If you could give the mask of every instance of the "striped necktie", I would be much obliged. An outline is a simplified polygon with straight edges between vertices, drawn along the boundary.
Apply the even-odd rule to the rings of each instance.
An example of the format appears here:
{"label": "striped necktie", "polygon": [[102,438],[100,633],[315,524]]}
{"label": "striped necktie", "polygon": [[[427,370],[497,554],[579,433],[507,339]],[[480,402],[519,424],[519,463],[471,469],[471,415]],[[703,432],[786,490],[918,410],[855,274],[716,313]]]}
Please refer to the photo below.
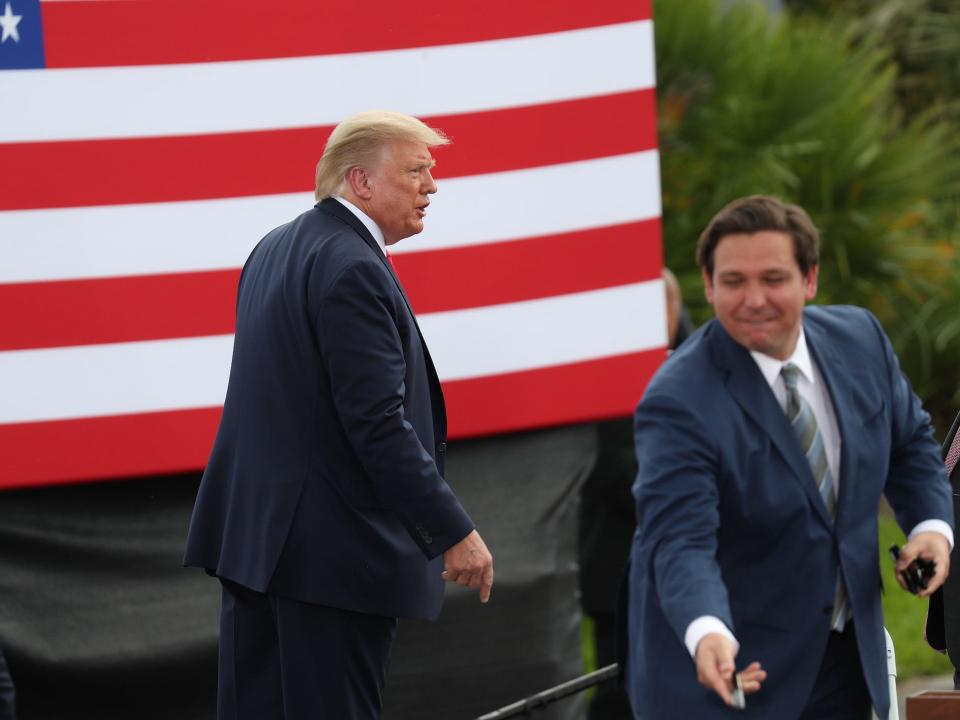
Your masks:
{"label": "striped necktie", "polygon": [[[819,430],[816,418],[811,407],[798,390],[799,368],[790,362],[782,367],[781,372],[787,392],[787,403],[786,412],[808,461],[823,502],[831,519],[836,516],[836,496],[832,475],[827,460],[823,437]],[[842,631],[848,615],[847,596],[843,583],[842,574],[838,574],[838,579],[831,625],[832,630]]]}
{"label": "striped necktie", "polygon": [[960,457],[960,430],[955,434],[947,453],[945,461],[948,477],[951,475]]}

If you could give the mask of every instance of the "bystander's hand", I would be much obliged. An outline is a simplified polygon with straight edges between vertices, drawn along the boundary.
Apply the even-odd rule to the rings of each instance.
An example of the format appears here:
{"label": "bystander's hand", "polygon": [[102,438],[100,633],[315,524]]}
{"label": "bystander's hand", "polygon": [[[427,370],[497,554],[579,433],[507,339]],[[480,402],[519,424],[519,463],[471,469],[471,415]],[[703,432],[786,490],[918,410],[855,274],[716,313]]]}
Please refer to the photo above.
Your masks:
{"label": "bystander's hand", "polygon": [[479,588],[481,602],[485,604],[489,600],[494,579],[493,559],[484,542],[477,531],[473,530],[469,535],[443,553],[444,569],[442,576],[446,581],[470,588]]}
{"label": "bystander's hand", "polygon": [[922,597],[928,597],[943,584],[949,574],[950,562],[950,548],[947,538],[939,532],[921,532],[914,535],[901,549],[895,566],[898,583],[906,590],[906,584],[899,575],[917,558],[935,562],[935,573],[928,581],[926,589],[921,589],[917,594]]}
{"label": "bystander's hand", "polygon": [[[703,686],[716,692],[727,705],[734,706],[731,693],[734,687],[735,659],[737,648],[734,642],[727,637],[718,633],[709,633],[702,638],[696,648],[696,660],[698,680]],[[741,687],[746,695],[757,692],[766,678],[766,673],[758,662],[753,662],[739,673]]]}

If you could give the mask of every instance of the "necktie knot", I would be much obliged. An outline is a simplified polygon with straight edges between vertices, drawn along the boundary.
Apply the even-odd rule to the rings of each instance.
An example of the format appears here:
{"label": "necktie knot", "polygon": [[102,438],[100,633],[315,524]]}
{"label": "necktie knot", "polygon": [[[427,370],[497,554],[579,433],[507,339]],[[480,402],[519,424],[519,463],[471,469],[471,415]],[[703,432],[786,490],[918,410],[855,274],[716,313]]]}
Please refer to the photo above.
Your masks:
{"label": "necktie knot", "polygon": [[798,367],[791,363],[787,363],[781,368],[781,372],[786,388],[792,391],[797,389],[800,371]]}

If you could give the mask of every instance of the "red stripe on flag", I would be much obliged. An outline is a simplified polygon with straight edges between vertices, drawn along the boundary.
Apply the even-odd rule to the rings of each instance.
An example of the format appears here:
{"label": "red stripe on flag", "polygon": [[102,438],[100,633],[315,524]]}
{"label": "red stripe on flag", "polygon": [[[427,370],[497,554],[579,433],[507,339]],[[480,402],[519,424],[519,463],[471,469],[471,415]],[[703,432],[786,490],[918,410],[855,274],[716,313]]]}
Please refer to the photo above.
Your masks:
{"label": "red stripe on flag", "polygon": [[0,315],[0,351],[210,335],[228,334],[234,332],[234,310],[240,270],[226,270],[194,273],[0,285],[0,306],[11,308],[30,308],[30,312],[11,312]]}
{"label": "red stripe on flag", "polygon": [[[653,220],[559,235],[454,249],[395,255],[397,270],[418,313],[482,306],[598,289],[659,278],[661,265],[660,220]],[[234,332],[235,302],[239,269],[175,274],[28,283],[0,284],[0,308],[30,308],[30,312],[0,313],[0,351],[227,334]]]}
{"label": "red stripe on flag", "polygon": [[[313,187],[315,167],[332,127],[317,127],[185,136],[79,141],[60,141],[0,144],[0,165],[8,176],[17,178],[0,197],[0,210],[28,209],[190,200],[310,191]],[[656,148],[655,95],[652,89],[501,110],[427,118],[426,122],[445,131],[454,144],[436,150],[438,178],[466,176],[605,157]]]}
{"label": "red stripe on flag", "polygon": [[653,374],[665,358],[665,348],[554,367],[444,383],[444,393],[447,404],[451,438],[460,438],[615,417],[631,414]]}
{"label": "red stripe on flag", "polygon": [[635,283],[661,277],[662,251],[660,240],[660,223],[657,219],[538,238],[419,253],[393,255],[396,268],[416,312],[421,314],[528,300]]}
{"label": "red stripe on flag", "polygon": [[[202,469],[207,461],[221,413],[220,407],[59,421],[0,425],[0,446],[3,450],[0,489],[59,483],[94,481],[110,478],[169,473]],[[613,358],[444,384],[452,439],[621,416],[630,414],[652,375],[665,356],[663,348]]]}
{"label": "red stripe on flag", "polygon": [[186,63],[334,54],[463,43],[570,30],[651,18],[651,0],[606,0],[602,2],[571,2],[546,5],[538,0],[486,0],[482,3],[448,2],[414,7],[402,2],[382,3],[372,13],[369,4],[354,2],[317,2],[313,0],[286,0],[279,4],[242,0],[76,0],[69,2],[41,2],[47,67],[76,67]]}
{"label": "red stripe on flag", "polygon": [[103,480],[108,478],[170,473],[200,469],[206,464],[222,410],[211,408],[58,421],[0,425],[0,446],[3,450],[1,458],[0,490],[27,486]]}

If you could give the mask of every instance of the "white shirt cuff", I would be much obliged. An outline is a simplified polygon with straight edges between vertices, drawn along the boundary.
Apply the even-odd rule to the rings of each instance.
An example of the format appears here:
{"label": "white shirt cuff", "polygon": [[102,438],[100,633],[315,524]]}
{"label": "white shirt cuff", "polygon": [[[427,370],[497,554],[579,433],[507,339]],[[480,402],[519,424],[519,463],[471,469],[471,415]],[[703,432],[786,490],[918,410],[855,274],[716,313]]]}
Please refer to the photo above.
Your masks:
{"label": "white shirt cuff", "polygon": [[733,634],[721,620],[714,616],[705,615],[697,618],[689,624],[685,632],[684,639],[685,644],[692,658],[696,657],[696,649],[699,643],[707,634],[716,633],[723,635],[732,641],[735,645],[737,650],[739,649],[739,644]]}
{"label": "white shirt cuff", "polygon": [[921,522],[913,528],[909,534],[908,540],[912,539],[916,534],[923,532],[936,532],[946,537],[951,551],[954,546],[954,537],[953,530],[949,524],[941,520],[932,519]]}

